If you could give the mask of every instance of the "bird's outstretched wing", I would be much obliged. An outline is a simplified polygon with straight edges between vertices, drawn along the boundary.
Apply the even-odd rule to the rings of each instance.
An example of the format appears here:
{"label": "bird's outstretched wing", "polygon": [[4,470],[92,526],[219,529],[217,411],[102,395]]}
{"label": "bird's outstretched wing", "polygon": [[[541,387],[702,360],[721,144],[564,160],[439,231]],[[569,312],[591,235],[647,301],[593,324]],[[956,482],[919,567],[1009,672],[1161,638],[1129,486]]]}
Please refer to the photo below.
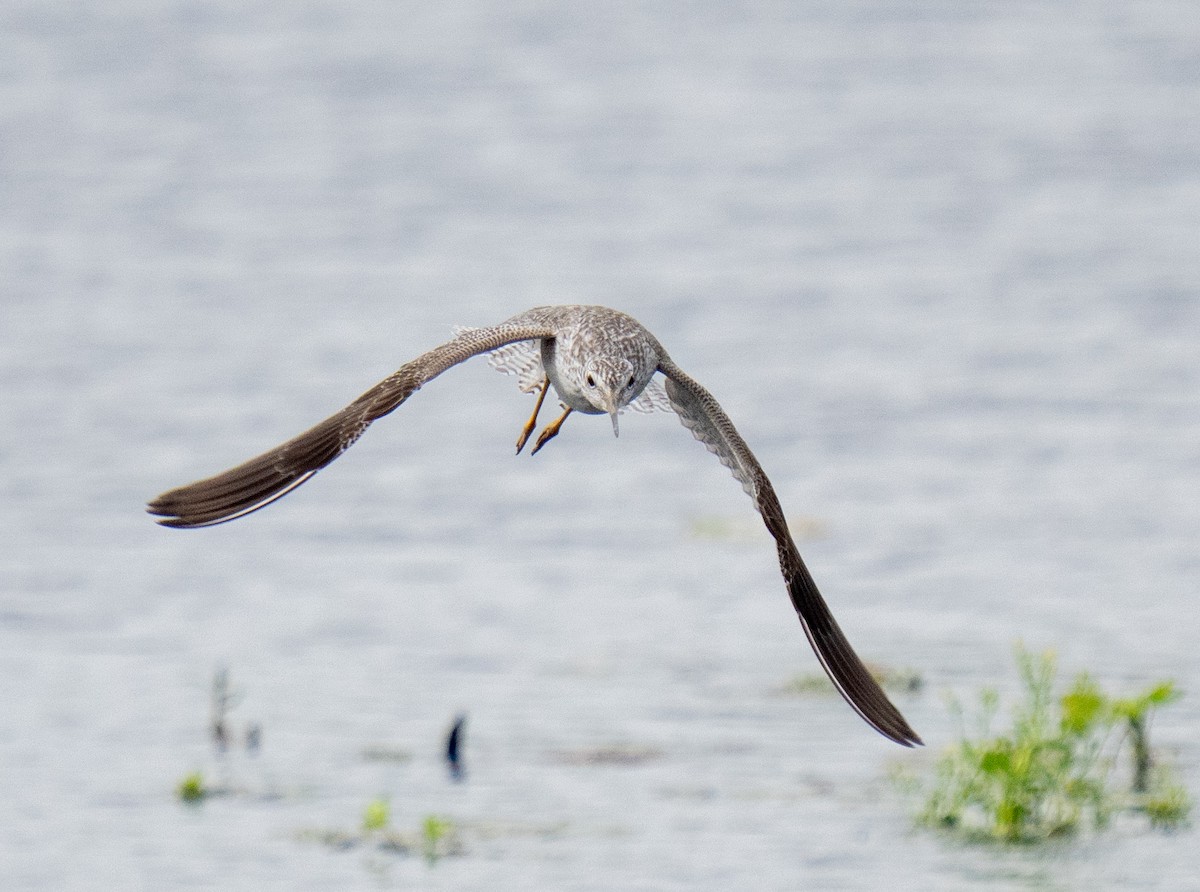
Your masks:
{"label": "bird's outstretched wing", "polygon": [[658,368],[666,377],[666,393],[685,427],[726,465],[754,500],[768,530],[776,540],[781,570],[793,604],[812,647],[836,688],[860,716],[883,735],[902,745],[911,746],[922,742],[862,663],[836,622],[805,565],[788,529],[777,495],[761,466],[724,411],[710,393],[668,360],[663,359]]}
{"label": "bird's outstretched wing", "polygon": [[215,525],[252,513],[295,489],[352,445],[372,422],[394,410],[425,383],[455,365],[477,355],[517,341],[553,337],[555,329],[548,323],[515,318],[498,326],[460,330],[453,339],[407,363],[336,414],[294,438],[225,472],[163,493],[147,505],[147,512],[159,516],[159,523],[170,527],[191,528]]}

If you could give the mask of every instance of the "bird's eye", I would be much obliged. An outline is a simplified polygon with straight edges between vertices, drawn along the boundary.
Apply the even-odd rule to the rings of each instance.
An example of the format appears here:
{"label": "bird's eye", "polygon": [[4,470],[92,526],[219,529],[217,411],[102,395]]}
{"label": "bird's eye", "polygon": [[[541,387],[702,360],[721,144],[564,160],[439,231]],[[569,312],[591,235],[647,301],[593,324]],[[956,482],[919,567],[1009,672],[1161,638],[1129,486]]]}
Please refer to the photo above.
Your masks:
{"label": "bird's eye", "polygon": [[595,387],[596,383],[595,379],[593,375],[589,373],[586,377],[586,384],[590,387]]}
{"label": "bird's eye", "polygon": [[635,377],[631,375],[627,383],[626,388],[632,388],[635,384]]}

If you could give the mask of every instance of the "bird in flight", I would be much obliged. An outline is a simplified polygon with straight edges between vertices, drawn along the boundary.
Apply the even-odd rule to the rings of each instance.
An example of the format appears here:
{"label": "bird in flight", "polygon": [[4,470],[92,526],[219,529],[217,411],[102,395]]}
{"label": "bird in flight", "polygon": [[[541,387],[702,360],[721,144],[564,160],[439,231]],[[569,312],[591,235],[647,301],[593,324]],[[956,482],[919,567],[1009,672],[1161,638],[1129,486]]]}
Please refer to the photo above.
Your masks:
{"label": "bird in flight", "polygon": [[758,461],[714,397],[675,364],[655,337],[631,316],[605,307],[571,305],[534,308],[492,327],[458,329],[452,339],[409,362],[341,410],[302,434],[225,472],[163,493],[146,506],[162,525],[179,528],[198,528],[226,522],[259,510],[299,486],[349,448],[374,421],[393,411],[426,383],[463,361],[486,352],[499,370],[517,375],[521,389],[538,394],[534,410],[517,439],[518,454],[531,436],[547,393],[553,388],[564,411],[537,436],[532,452],[542,449],[573,412],[609,415],[616,435],[619,411],[629,406],[637,410],[673,409],[687,427],[733,474],[754,502],[776,544],[783,578],[803,628],[821,664],[840,693],[867,723],[894,742],[908,747],[922,742],[858,657],[826,605],[791,536],[777,495]]}

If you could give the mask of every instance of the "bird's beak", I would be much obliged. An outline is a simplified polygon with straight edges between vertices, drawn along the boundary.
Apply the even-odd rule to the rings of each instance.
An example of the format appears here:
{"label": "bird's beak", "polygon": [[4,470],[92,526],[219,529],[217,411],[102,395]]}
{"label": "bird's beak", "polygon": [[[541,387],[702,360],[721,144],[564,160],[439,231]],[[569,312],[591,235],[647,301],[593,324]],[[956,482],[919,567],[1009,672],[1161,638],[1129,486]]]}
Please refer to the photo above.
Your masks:
{"label": "bird's beak", "polygon": [[619,437],[618,415],[619,409],[617,394],[607,394],[603,402],[605,408],[611,417],[614,434],[615,437]]}

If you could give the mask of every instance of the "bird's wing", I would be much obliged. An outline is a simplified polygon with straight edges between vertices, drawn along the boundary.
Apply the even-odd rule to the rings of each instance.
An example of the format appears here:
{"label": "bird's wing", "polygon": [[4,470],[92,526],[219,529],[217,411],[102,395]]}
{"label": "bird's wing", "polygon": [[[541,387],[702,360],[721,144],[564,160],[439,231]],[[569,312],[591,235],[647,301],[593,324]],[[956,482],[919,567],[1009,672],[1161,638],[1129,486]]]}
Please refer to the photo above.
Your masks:
{"label": "bird's wing", "polygon": [[647,385],[640,395],[629,404],[629,408],[639,413],[648,414],[660,411],[670,411],[673,407],[662,385],[659,381],[652,379]]}
{"label": "bird's wing", "polygon": [[685,427],[728,467],[754,501],[768,530],[776,541],[781,570],[793,604],[812,647],[836,688],[860,716],[883,735],[902,745],[911,746],[922,742],[860,660],[836,622],[805,565],[788,529],[777,495],[761,466],[724,411],[710,393],[671,362],[663,359],[658,368],[666,377],[666,393]]}
{"label": "bird's wing", "polygon": [[453,339],[410,361],[337,413],[298,436],[234,468],[208,478],[163,493],[148,504],[147,511],[162,518],[157,521],[166,526],[182,528],[203,527],[225,522],[254,512],[295,489],[349,448],[372,422],[394,410],[425,383],[467,359],[514,342],[553,337],[556,330],[547,323],[533,321],[521,322],[519,317],[495,327],[460,330]]}
{"label": "bird's wing", "polygon": [[[488,362],[491,367],[506,375],[516,375],[519,389],[525,393],[531,393],[540,389],[545,378],[545,373],[541,360],[540,348],[536,342],[526,340],[507,344],[490,352],[488,356]],[[467,328],[458,328],[456,334],[472,331]]]}

